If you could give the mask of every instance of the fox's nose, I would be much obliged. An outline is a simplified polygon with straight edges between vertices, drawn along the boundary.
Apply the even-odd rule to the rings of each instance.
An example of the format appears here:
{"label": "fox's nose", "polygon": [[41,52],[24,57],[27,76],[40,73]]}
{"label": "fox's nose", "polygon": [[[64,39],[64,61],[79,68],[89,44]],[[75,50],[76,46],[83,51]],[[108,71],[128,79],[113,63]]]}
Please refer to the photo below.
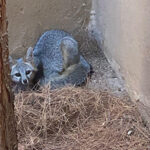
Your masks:
{"label": "fox's nose", "polygon": [[25,79],[23,80],[23,84],[27,84],[28,81]]}

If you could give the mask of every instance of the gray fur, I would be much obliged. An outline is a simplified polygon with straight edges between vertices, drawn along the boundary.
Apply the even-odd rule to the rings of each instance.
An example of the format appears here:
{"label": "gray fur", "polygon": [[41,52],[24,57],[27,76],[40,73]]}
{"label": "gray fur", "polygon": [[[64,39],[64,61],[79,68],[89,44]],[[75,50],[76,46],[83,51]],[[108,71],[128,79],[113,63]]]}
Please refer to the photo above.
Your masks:
{"label": "gray fur", "polygon": [[[42,85],[47,85],[45,84],[51,83],[52,88],[59,87],[61,87],[68,84],[75,85],[81,85],[86,79],[91,70],[90,71],[90,66],[86,60],[80,55],[79,54],[79,58],[80,59],[75,62],[75,66],[73,67],[67,65],[68,69],[67,67],[65,71],[61,76],[60,74],[63,70],[63,59],[61,47],[62,49],[63,45],[66,49],[70,51],[70,50],[74,51],[71,56],[73,57],[76,56],[76,52],[78,52],[78,44],[70,34],[61,30],[52,30],[45,32],[40,38],[34,48],[33,53],[34,63],[38,70],[37,74],[41,74],[41,76],[36,77],[35,75],[35,81],[40,81],[38,82]],[[69,65],[74,65],[71,61]],[[70,40],[66,43],[66,39]],[[70,58],[70,60],[72,59],[74,58]]]}
{"label": "gray fur", "polygon": [[[9,57],[9,61],[11,70],[11,78],[13,82],[13,86],[14,84],[16,88],[17,87],[18,90],[20,86],[20,88],[21,89],[25,89],[21,87],[25,87],[29,86],[31,79],[32,81],[33,75],[36,70],[33,66],[31,62],[33,60],[33,56],[31,59],[31,57],[33,53],[33,51],[31,47],[27,50],[26,59],[21,58],[17,59],[13,59],[10,55]],[[19,85],[23,85],[21,86]]]}

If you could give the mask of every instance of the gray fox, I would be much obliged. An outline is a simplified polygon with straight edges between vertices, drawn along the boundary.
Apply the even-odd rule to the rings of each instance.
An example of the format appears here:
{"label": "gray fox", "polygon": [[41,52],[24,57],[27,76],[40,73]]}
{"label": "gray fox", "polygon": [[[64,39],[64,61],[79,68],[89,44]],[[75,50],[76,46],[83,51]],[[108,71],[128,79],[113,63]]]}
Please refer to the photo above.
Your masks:
{"label": "gray fox", "polygon": [[11,56],[9,56],[9,62],[11,69],[11,78],[13,82],[12,85],[13,83],[13,90],[14,92],[18,92],[20,90],[24,90],[28,88],[29,88],[29,85],[30,87],[32,82],[31,82],[34,77],[37,70],[36,69],[34,66],[34,64],[31,58],[32,48],[30,47],[27,51],[26,57],[24,58],[14,59],[13,60]]}
{"label": "gray fox", "polygon": [[[30,68],[30,73],[34,73],[35,72],[34,76],[32,79],[32,84],[35,85],[38,83],[40,85],[45,85],[50,84],[51,89],[62,87],[69,84],[77,86],[78,85],[80,85],[85,82],[88,75],[91,71],[91,67],[87,61],[79,54],[77,41],[68,33],[64,31],[60,30],[49,30],[51,31],[46,31],[39,39],[36,44],[33,50],[30,47],[27,52],[27,58],[28,62],[29,63],[25,62],[24,63],[29,66],[26,68]],[[25,80],[30,81],[29,78],[30,78],[24,70],[23,73],[21,68],[19,72],[21,76],[21,83],[24,84]],[[21,64],[19,59],[15,65],[15,68],[13,64],[11,71],[16,70],[17,64],[20,63],[20,68],[26,66],[23,66],[23,59]],[[12,81],[17,81],[13,79],[16,78],[12,72]],[[35,67],[30,63],[33,62],[33,63]],[[23,76],[27,76],[26,78]]]}

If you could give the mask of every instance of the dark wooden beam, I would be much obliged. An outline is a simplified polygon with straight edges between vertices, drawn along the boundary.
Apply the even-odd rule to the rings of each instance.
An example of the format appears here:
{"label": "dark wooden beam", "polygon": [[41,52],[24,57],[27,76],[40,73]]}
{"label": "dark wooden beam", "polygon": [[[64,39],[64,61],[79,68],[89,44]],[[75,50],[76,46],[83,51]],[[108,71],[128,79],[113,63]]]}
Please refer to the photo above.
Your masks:
{"label": "dark wooden beam", "polygon": [[14,102],[13,104],[14,97],[11,91],[10,85],[11,83],[10,78],[10,74],[8,57],[9,53],[8,46],[8,35],[7,28],[8,24],[6,16],[6,0],[0,0],[0,150],[17,150],[17,140],[16,125],[14,113]]}

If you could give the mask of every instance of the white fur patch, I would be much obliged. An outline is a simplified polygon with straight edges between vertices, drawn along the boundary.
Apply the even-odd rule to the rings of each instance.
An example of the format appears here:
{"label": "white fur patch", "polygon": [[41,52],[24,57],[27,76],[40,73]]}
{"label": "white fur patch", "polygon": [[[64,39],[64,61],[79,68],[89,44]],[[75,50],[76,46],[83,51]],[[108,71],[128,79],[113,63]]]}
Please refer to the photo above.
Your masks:
{"label": "white fur patch", "polygon": [[25,64],[29,66],[33,71],[34,69],[34,67],[29,63],[25,62]]}

